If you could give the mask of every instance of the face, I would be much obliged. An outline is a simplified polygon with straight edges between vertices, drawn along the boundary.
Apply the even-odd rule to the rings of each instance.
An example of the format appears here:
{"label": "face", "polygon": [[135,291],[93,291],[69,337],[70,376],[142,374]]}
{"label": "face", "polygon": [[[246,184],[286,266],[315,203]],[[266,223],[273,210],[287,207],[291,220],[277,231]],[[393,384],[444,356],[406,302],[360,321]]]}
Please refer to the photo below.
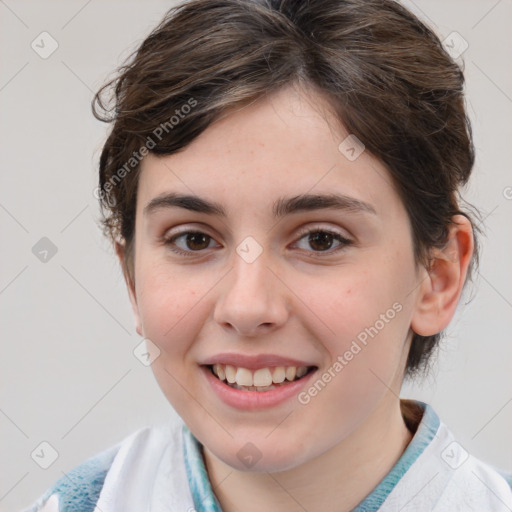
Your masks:
{"label": "face", "polygon": [[[334,447],[356,431],[399,392],[416,301],[418,278],[408,217],[384,165],[364,150],[355,160],[360,147],[344,139],[349,135],[329,112],[328,103],[320,94],[291,86],[219,119],[181,152],[166,157],[147,156],[142,163],[137,200],[135,248],[135,289],[130,290],[139,333],[161,350],[152,367],[162,391],[196,437],[215,456],[236,469],[249,470],[248,456],[258,459],[257,471],[276,471],[292,468]],[[227,374],[242,390],[220,379]]]}

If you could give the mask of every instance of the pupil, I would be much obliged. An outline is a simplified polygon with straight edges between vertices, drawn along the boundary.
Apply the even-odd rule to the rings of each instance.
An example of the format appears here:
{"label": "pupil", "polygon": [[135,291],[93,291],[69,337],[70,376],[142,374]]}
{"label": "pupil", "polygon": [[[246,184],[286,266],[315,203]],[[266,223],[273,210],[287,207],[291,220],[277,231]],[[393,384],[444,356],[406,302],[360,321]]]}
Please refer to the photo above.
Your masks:
{"label": "pupil", "polygon": [[332,235],[328,233],[324,232],[317,232],[310,235],[309,240],[312,247],[315,248],[314,245],[318,243],[322,246],[323,244],[327,244],[327,247],[316,247],[319,251],[328,250],[332,245]]}
{"label": "pupil", "polygon": [[[190,249],[202,249],[201,245],[205,243],[206,240],[206,246],[208,246],[208,244],[207,240],[209,236],[204,234],[198,233],[193,233],[188,235],[187,240],[187,244]],[[201,247],[197,247],[198,244]],[[196,247],[193,246],[196,245]]]}

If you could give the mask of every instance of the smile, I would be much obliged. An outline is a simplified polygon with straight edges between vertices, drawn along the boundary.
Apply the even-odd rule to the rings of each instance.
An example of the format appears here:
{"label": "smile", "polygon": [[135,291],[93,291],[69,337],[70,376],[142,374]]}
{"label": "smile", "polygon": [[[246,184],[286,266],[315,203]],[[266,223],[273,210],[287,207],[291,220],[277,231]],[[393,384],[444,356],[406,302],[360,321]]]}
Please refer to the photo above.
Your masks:
{"label": "smile", "polygon": [[230,387],[238,390],[263,392],[275,389],[300,379],[317,368],[313,366],[289,366],[265,367],[252,370],[227,364],[207,365],[212,374]]}
{"label": "smile", "polygon": [[217,398],[230,407],[240,410],[252,411],[273,408],[297,398],[298,394],[310,383],[319,369],[319,364],[312,365],[314,355],[303,359],[292,358],[282,354],[261,353],[257,354],[246,354],[230,352],[224,352],[207,356],[198,362],[205,385],[205,396]]}

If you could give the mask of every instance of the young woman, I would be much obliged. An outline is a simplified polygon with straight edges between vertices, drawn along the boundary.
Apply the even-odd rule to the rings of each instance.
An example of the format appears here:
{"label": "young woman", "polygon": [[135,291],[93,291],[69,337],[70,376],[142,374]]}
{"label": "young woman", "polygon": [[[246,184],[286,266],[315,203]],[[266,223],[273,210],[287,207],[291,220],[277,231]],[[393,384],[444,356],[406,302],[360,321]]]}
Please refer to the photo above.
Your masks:
{"label": "young woman", "polygon": [[[173,8],[113,80],[96,95],[95,114],[113,125],[101,155],[98,190],[105,231],[115,245],[123,270],[139,334],[146,339],[147,355],[161,389],[184,422],[179,425],[145,428],[76,468],[41,497],[31,510],[46,511],[316,511],[503,511],[512,509],[510,478],[467,453],[428,404],[398,398],[403,379],[423,370],[452,317],[477,253],[473,220],[459,207],[459,190],[469,179],[474,159],[470,128],[464,107],[462,73],[433,32],[402,6],[391,0],[194,0]],[[114,90],[113,104],[105,103],[104,92]]]}

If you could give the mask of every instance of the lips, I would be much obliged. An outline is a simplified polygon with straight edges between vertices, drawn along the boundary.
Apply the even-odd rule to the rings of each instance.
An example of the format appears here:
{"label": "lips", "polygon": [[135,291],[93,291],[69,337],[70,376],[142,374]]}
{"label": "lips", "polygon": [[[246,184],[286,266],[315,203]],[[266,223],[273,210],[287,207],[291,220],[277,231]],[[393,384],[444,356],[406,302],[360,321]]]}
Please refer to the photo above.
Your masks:
{"label": "lips", "polygon": [[318,367],[305,361],[294,359],[273,354],[264,354],[249,356],[241,354],[226,353],[216,355],[205,360],[202,365],[215,380],[227,388],[245,391],[269,392],[276,389],[282,389],[289,386],[314,371]]}
{"label": "lips", "polygon": [[231,384],[226,381],[220,379],[214,374],[212,365],[200,365],[200,372],[204,379],[206,385],[205,394],[205,398],[209,399],[211,392],[223,402],[227,405],[238,410],[254,411],[273,408],[290,400],[297,399],[298,394],[313,380],[317,372],[317,366],[309,366],[310,370],[303,376],[292,381],[285,381],[265,387],[251,386],[240,386],[235,383]]}
{"label": "lips", "polygon": [[299,367],[303,366],[307,367],[314,366],[314,363],[307,361],[271,354],[248,355],[232,353],[219,353],[200,362],[201,365],[212,365],[217,364],[230,365],[238,368],[241,367],[251,370],[255,370],[267,367],[277,367],[281,366],[286,367]]}

